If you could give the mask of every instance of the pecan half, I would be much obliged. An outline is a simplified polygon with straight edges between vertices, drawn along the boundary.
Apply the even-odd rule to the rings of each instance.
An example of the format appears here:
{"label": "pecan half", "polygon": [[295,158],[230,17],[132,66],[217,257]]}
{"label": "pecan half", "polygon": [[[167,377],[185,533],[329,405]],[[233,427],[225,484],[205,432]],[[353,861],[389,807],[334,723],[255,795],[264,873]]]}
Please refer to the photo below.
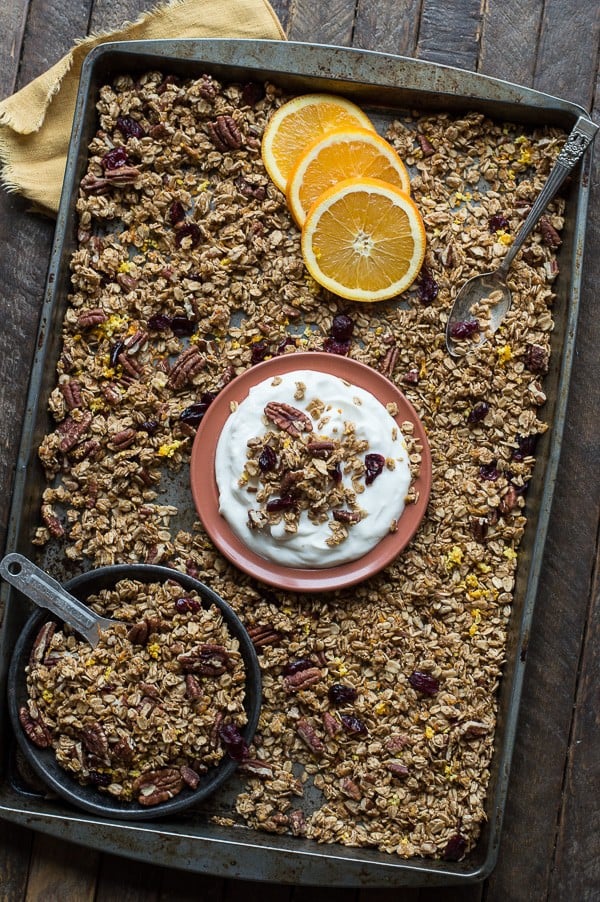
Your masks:
{"label": "pecan half", "polygon": [[77,324],[79,328],[84,329],[92,328],[105,322],[108,318],[107,313],[101,308],[93,308],[82,311],[77,318]]}
{"label": "pecan half", "polygon": [[200,776],[195,770],[188,766],[184,765],[185,766],[180,767],[180,773],[183,780],[186,785],[195,790],[198,785],[200,780]]}
{"label": "pecan half", "polygon": [[122,368],[124,375],[132,378],[133,379],[138,379],[142,372],[142,368],[141,364],[130,356],[123,350],[117,357],[117,362]]}
{"label": "pecan half", "polygon": [[288,692],[297,692],[317,683],[322,679],[322,673],[320,669],[316,667],[310,667],[294,673],[284,676],[284,683],[285,687]]}
{"label": "pecan half", "polygon": [[91,173],[86,174],[80,183],[81,190],[87,194],[105,194],[113,186],[120,186],[134,183],[140,175],[140,171],[136,167],[123,165],[117,169],[107,169],[102,177],[96,176]]}
{"label": "pecan half", "polygon": [[313,753],[318,756],[322,755],[325,750],[325,746],[312,725],[304,718],[300,718],[296,725],[296,730],[299,736],[302,740]]}
{"label": "pecan half", "polygon": [[461,734],[469,738],[478,738],[484,736],[490,732],[490,727],[483,722],[477,721],[466,721],[461,728]]}
{"label": "pecan half", "polygon": [[133,786],[134,791],[137,795],[137,799],[140,804],[146,806],[153,806],[164,802],[174,797],[183,789],[184,781],[179,768],[167,767],[161,769],[145,772],[136,780]]}
{"label": "pecan half", "polygon": [[141,330],[137,330],[134,334],[125,339],[124,343],[125,351],[128,356],[131,356],[139,352],[146,343],[148,339],[148,332]]}
{"label": "pecan half", "polygon": [[510,484],[506,492],[502,497],[498,506],[498,511],[501,515],[505,515],[511,512],[517,505],[519,496],[515,487]]}
{"label": "pecan half", "polygon": [[76,379],[71,379],[67,381],[59,383],[59,388],[65,400],[67,406],[69,410],[73,410],[82,406],[81,387]]}
{"label": "pecan half", "polygon": [[238,766],[238,770],[239,770],[250,775],[264,779],[269,779],[273,777],[273,766],[267,762],[257,759],[245,758]]}
{"label": "pecan half", "polygon": [[293,437],[298,437],[304,432],[313,432],[313,425],[311,420],[307,414],[288,404],[280,402],[269,402],[264,409],[265,416],[281,429]]}
{"label": "pecan half", "polygon": [[276,645],[281,639],[281,634],[270,625],[258,625],[253,627],[248,628],[248,633],[254,646],[257,648],[263,647],[267,645]]}
{"label": "pecan half", "polygon": [[138,433],[134,428],[129,427],[124,429],[123,429],[113,435],[111,439],[112,444],[119,450],[127,449],[136,439]]}
{"label": "pecan half", "polygon": [[352,524],[359,522],[362,518],[362,513],[359,511],[352,511],[341,509],[334,509],[332,512],[332,518],[338,522]]}
{"label": "pecan half", "polygon": [[543,242],[552,249],[556,249],[562,244],[562,240],[558,232],[547,217],[541,217],[539,224],[539,227]]}
{"label": "pecan half", "polygon": [[51,744],[51,734],[38,711],[35,716],[31,714],[29,710],[26,706],[22,706],[19,710],[19,720],[22,728],[30,741],[39,748],[48,748]]}
{"label": "pecan half", "polygon": [[409,772],[409,768],[405,765],[398,761],[394,760],[387,763],[386,768],[394,777],[401,778],[408,776]]}
{"label": "pecan half", "polygon": [[232,668],[233,664],[225,647],[217,644],[201,644],[187,653],[178,655],[177,659],[184,672],[208,676],[219,676]]}
{"label": "pecan half", "polygon": [[315,440],[307,442],[307,450],[313,457],[326,458],[330,456],[331,452],[336,449],[336,442],[325,440]]}
{"label": "pecan half", "polygon": [[232,149],[239,149],[242,144],[242,136],[239,128],[232,116],[226,114],[219,115],[215,121],[207,123],[209,135],[216,148],[221,152],[225,152]]}
{"label": "pecan half", "polygon": [[340,784],[340,788],[343,794],[356,801],[360,801],[362,797],[362,793],[358,785],[353,780],[347,777],[341,779]]}
{"label": "pecan half", "polygon": [[29,664],[33,665],[43,663],[49,650],[52,638],[56,630],[56,623],[53,621],[48,621],[40,629],[34,641],[29,658]]}
{"label": "pecan half", "polygon": [[50,504],[43,504],[41,507],[41,517],[44,523],[53,537],[58,538],[62,537],[65,533],[63,525]]}
{"label": "pecan half", "polygon": [[173,389],[178,390],[182,388],[196,375],[205,367],[205,359],[196,346],[192,346],[183,351],[172,366],[168,379],[168,385]]}
{"label": "pecan half", "polygon": [[380,371],[386,378],[391,379],[399,354],[399,349],[396,345],[392,345],[386,352],[380,363],[379,368]]}
{"label": "pecan half", "polygon": [[95,756],[100,759],[106,759],[108,754],[108,742],[106,734],[100,723],[95,723],[84,728],[81,734],[82,743],[85,748],[90,754]]}
{"label": "pecan half", "polygon": [[324,728],[328,736],[332,738],[340,732],[342,728],[338,720],[327,711],[322,714],[322,720]]}
{"label": "pecan half", "polygon": [[57,431],[60,437],[60,441],[59,448],[62,453],[66,453],[76,446],[87,431],[93,417],[91,412],[87,411],[77,420],[70,415],[63,421],[59,425]]}
{"label": "pecan half", "polygon": [[191,700],[196,700],[202,696],[202,689],[200,684],[194,675],[188,672],[185,677],[186,696]]}

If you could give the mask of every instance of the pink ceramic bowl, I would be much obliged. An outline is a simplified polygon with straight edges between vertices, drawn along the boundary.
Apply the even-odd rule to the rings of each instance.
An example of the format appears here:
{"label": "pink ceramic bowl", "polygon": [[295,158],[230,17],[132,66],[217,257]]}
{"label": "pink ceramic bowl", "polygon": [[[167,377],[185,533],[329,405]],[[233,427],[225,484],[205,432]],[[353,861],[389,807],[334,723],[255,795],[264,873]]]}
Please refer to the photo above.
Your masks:
{"label": "pink ceramic bowl", "polygon": [[[388,565],[402,552],[415,534],[425,514],[431,487],[431,457],[425,430],[412,405],[393,383],[380,373],[352,359],[328,353],[314,352],[296,352],[271,359],[249,369],[229,383],[211,404],[203,418],[194,441],[191,458],[191,489],[197,511],[206,531],[215,545],[226,558],[241,570],[262,582],[291,591],[304,592],[334,591],[363,581]],[[374,395],[384,406],[391,401],[396,403],[399,412],[395,418],[399,425],[407,420],[414,424],[414,434],[423,448],[420,473],[414,484],[418,497],[416,503],[408,504],[398,521],[397,531],[386,535],[372,550],[356,560],[326,569],[304,569],[281,566],[253,552],[236,536],[219,512],[219,495],[215,475],[215,453],[221,431],[231,411],[230,403],[243,401],[253,386],[269,378],[297,370],[312,370],[329,373],[360,387]]]}

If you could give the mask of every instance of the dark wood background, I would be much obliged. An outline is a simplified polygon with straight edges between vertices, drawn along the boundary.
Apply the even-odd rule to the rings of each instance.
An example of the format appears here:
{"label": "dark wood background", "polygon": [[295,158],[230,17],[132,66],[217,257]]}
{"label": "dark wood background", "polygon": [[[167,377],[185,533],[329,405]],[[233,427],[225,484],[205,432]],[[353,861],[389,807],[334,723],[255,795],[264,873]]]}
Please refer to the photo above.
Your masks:
{"label": "dark wood background", "polygon": [[[581,310],[567,424],[543,575],[528,656],[526,680],[498,867],[484,885],[468,889],[338,890],[267,885],[197,875],[141,864],[79,847],[0,821],[0,900],[160,902],[200,899],[210,902],[292,900],[296,902],[428,902],[536,900],[600,900],[600,604],[598,554],[600,499],[600,309],[598,287],[600,280],[600,147],[596,148]],[[274,6],[290,39],[368,48],[454,65],[534,87],[581,104],[600,122],[599,60],[600,10],[597,0],[275,0]],[[23,199],[0,191],[0,549],[3,545],[27,384],[53,233],[53,222],[33,213]],[[155,4],[149,0],[5,0],[0,5],[0,97],[6,97],[52,64],[87,32],[115,27]]]}

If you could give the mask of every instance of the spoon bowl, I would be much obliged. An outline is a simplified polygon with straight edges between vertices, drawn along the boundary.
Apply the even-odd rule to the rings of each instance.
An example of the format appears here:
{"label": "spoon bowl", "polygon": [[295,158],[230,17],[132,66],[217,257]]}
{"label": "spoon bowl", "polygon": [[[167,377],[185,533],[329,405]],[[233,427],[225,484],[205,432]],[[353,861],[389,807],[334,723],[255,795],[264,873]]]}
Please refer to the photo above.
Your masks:
{"label": "spoon bowl", "polygon": [[584,115],[577,120],[543,188],[498,269],[474,277],[467,281],[457,294],[447,322],[446,331],[446,344],[448,352],[454,357],[460,357],[484,343],[498,328],[511,306],[511,294],[506,282],[509,269],[516,256],[548,205],[555,196],[562,184],[593,140],[599,127]]}

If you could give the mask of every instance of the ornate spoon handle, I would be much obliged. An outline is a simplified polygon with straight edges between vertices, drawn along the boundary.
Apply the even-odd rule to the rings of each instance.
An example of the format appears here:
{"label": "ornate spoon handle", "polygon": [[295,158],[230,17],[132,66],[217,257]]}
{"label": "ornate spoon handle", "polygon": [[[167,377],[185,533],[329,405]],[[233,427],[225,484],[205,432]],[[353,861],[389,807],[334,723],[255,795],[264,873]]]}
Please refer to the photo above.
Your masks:
{"label": "ornate spoon handle", "polygon": [[566,178],[594,139],[599,127],[588,118],[583,116],[578,119],[556,161],[542,190],[533,205],[529,213],[498,270],[499,273],[505,277],[516,255],[543,213],[545,209],[556,194]]}

